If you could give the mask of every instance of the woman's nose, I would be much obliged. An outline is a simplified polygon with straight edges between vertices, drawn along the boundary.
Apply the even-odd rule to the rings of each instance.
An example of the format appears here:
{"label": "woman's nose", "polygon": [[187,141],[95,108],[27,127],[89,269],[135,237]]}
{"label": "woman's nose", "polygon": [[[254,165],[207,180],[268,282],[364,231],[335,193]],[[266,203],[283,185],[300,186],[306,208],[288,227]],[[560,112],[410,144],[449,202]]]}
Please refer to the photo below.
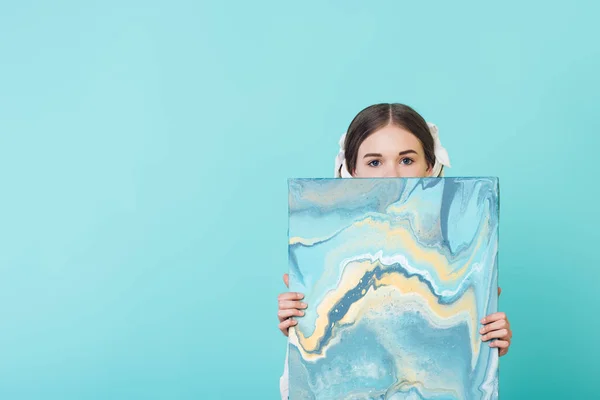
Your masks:
{"label": "woman's nose", "polygon": [[397,167],[391,171],[391,173],[390,177],[393,177],[398,178],[402,177],[402,173],[401,168]]}
{"label": "woman's nose", "polygon": [[384,177],[389,178],[400,177],[398,169],[394,168],[389,168],[387,169],[386,169]]}

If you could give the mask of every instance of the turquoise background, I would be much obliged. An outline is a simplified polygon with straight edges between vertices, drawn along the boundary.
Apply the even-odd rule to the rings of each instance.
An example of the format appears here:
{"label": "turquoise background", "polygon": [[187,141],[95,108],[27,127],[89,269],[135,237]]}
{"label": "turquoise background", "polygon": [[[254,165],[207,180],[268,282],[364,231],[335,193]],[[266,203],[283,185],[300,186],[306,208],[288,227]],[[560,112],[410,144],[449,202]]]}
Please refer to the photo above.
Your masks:
{"label": "turquoise background", "polygon": [[375,102],[394,101],[410,104],[437,125],[454,164],[448,175],[491,175],[500,177],[501,199],[500,307],[508,313],[515,332],[512,351],[501,360],[500,385],[503,399],[596,398],[598,343],[597,291],[599,274],[597,157],[600,144],[600,45],[599,2],[506,1],[501,3],[463,2],[340,1],[330,2],[209,2],[207,1],[2,2],[0,16],[0,399],[277,399],[286,341],[276,327],[277,294],[284,289],[281,276],[287,269],[287,177],[331,177],[338,139],[358,110]]}

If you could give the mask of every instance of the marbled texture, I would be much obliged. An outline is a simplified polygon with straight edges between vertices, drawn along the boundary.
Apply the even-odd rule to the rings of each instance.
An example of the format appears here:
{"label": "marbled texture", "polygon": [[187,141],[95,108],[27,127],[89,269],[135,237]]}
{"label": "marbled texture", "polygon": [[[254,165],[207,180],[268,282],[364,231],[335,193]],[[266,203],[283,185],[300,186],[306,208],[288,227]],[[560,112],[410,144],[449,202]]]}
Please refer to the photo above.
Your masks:
{"label": "marbled texture", "polygon": [[480,319],[497,310],[497,274],[499,194],[497,178],[429,178],[389,179],[289,179],[289,236],[290,290],[304,293],[308,307],[295,328],[290,329],[289,367],[290,399],[496,399],[498,395],[498,353],[479,338]]}

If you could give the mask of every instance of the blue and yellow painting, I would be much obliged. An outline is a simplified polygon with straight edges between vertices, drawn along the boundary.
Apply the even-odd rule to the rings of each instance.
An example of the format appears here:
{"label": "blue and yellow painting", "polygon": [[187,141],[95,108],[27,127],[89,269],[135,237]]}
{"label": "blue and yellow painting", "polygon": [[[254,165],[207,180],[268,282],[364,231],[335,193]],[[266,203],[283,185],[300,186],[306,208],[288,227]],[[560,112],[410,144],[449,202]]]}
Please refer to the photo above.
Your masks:
{"label": "blue and yellow painting", "polygon": [[479,339],[480,319],[497,310],[499,207],[499,187],[497,178],[475,178],[289,179],[289,258],[290,290],[303,293],[308,307],[289,334],[289,384],[291,400],[324,399],[498,399],[498,352]]}

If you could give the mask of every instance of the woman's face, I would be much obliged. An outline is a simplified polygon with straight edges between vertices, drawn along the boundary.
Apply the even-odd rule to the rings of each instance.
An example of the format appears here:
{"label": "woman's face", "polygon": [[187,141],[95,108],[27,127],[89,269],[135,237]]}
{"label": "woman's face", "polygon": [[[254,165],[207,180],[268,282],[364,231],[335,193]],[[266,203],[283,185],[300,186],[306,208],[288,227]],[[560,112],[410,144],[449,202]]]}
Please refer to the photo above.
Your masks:
{"label": "woman's face", "polygon": [[427,164],[421,143],[411,132],[395,125],[388,125],[376,131],[363,141],[358,150],[356,166],[353,176],[360,178],[409,177],[428,177],[431,171]]}

